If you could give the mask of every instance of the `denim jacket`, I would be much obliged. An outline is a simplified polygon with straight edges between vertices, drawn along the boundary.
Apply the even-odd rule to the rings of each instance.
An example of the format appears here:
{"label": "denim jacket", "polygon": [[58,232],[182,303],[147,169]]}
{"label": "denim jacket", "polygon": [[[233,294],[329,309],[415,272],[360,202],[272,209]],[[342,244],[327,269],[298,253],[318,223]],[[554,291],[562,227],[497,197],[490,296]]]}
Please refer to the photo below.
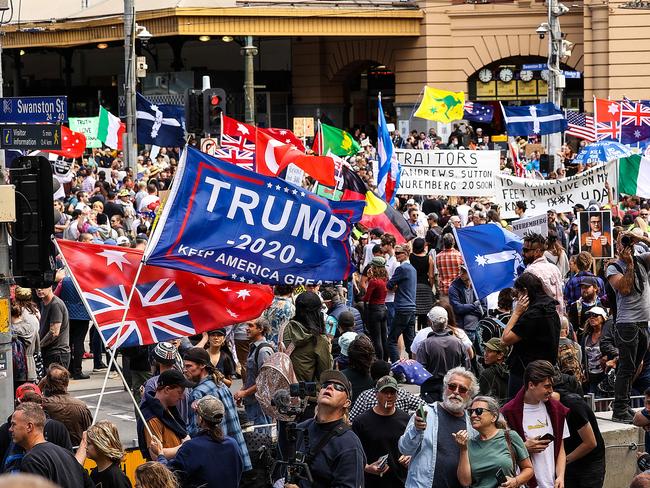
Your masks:
{"label": "denim jacket", "polygon": [[[438,433],[438,415],[439,402],[425,407],[427,411],[427,425],[424,431],[417,430],[414,425],[415,413],[411,418],[404,433],[399,439],[398,446],[401,454],[411,456],[405,488],[430,488],[433,484],[434,479],[437,453],[436,449]],[[469,439],[474,437],[478,434],[471,426],[469,415],[465,412],[465,417]],[[448,442],[456,442],[451,438]]]}

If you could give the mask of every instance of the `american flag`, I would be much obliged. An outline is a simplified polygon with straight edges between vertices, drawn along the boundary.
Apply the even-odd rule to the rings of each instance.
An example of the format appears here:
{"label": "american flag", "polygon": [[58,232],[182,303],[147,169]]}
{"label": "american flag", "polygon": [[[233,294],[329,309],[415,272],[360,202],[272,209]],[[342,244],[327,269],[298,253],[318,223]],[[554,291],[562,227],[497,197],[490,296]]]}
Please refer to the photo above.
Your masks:
{"label": "american flag", "polygon": [[591,142],[595,141],[595,137],[594,120],[593,116],[583,113],[571,111],[567,111],[566,116],[568,124],[568,127],[565,133]]}
{"label": "american flag", "polygon": [[222,133],[221,140],[221,148],[214,151],[214,156],[222,160],[232,163],[249,170],[254,170],[255,150],[255,143],[248,140],[243,136],[233,136]]}
{"label": "american flag", "polygon": [[526,171],[524,166],[522,162],[519,157],[519,145],[515,142],[509,142],[508,145],[511,158],[512,158],[515,176],[520,177],[526,177]]}

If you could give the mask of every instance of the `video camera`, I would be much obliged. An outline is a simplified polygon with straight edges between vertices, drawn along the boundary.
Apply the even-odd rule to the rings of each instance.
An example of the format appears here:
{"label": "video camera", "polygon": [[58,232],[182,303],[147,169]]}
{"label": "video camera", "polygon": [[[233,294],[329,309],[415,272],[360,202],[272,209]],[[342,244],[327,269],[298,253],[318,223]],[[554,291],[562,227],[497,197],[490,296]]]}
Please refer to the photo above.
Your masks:
{"label": "video camera", "polygon": [[[309,449],[309,441],[307,429],[299,428],[294,420],[285,424],[278,420],[278,436],[282,434],[283,426],[286,434],[287,447],[285,453],[286,460],[282,459],[275,460],[271,472],[276,474],[279,470],[284,473],[285,483],[298,484],[301,479],[307,480],[312,483],[313,479],[306,460]],[[318,391],[317,384],[313,382],[300,382],[289,385],[289,389],[280,389],[273,395],[272,404],[281,413],[295,418],[304,412],[307,406],[308,398],[316,396]],[[297,442],[299,433],[303,436],[305,447],[304,451],[297,451]]]}

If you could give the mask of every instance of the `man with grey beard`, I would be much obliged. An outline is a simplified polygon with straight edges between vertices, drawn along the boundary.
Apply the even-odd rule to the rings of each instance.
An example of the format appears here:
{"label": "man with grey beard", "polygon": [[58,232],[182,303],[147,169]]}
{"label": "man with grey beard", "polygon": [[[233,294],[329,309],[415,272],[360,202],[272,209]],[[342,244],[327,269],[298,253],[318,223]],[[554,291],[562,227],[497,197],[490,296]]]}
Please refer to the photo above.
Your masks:
{"label": "man with grey beard", "polygon": [[469,417],[465,411],[472,399],[478,392],[478,383],[476,377],[469,371],[462,367],[456,367],[447,372],[443,380],[443,401],[428,405],[417,411],[411,418],[407,427],[398,444],[401,454],[411,456],[406,486],[410,488],[429,488],[433,486],[443,488],[461,488],[456,475],[460,452],[458,445],[454,445],[452,434],[460,430],[467,430],[471,439],[477,433],[471,426]]}

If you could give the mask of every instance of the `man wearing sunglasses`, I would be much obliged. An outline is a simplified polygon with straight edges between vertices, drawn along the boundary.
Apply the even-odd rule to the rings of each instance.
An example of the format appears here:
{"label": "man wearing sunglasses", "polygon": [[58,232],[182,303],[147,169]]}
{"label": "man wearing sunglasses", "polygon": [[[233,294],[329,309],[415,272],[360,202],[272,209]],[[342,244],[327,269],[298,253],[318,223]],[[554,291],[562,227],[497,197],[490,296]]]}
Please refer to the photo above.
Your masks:
{"label": "man wearing sunglasses", "polygon": [[404,433],[399,439],[398,446],[402,455],[412,456],[407,477],[406,486],[428,487],[461,488],[457,475],[458,462],[461,450],[452,435],[460,430],[466,430],[471,438],[478,433],[472,427],[466,409],[472,399],[478,392],[478,383],[474,374],[462,367],[457,367],[448,371],[443,380],[443,401],[422,407],[412,416]]}
{"label": "man wearing sunglasses", "polygon": [[308,465],[313,479],[313,484],[306,480],[301,480],[298,485],[290,483],[284,484],[285,488],[306,488],[326,486],[350,486],[359,487],[364,485],[364,471],[366,460],[362,444],[359,439],[346,422],[344,417],[351,405],[351,396],[352,386],[348,378],[339,371],[327,370],[320,375],[321,387],[317,397],[316,417],[299,424],[299,432],[306,432],[308,435],[300,435],[297,444],[297,451],[306,454],[305,461]]}

